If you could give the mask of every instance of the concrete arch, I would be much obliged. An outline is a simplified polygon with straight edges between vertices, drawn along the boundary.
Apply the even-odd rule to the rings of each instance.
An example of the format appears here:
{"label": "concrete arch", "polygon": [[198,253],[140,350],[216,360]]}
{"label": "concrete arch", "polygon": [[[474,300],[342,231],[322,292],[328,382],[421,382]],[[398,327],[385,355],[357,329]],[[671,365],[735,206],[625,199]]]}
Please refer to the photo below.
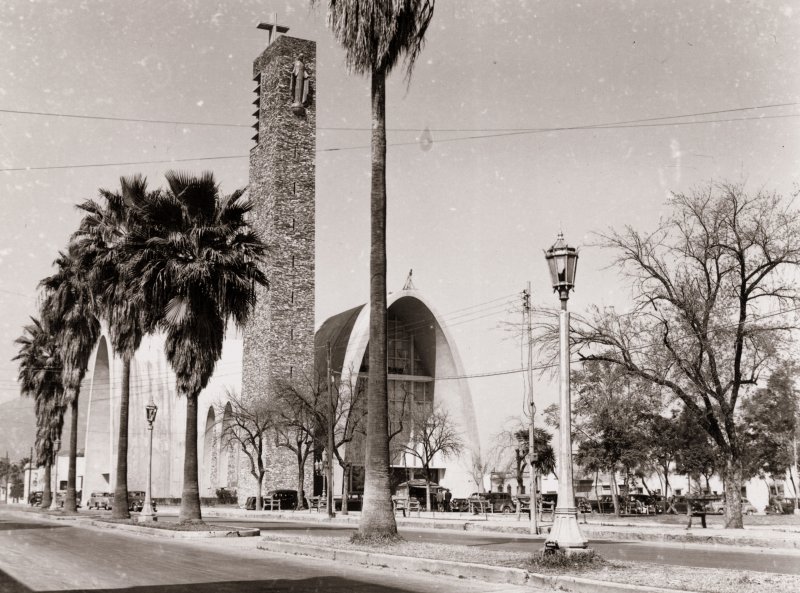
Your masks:
{"label": "concrete arch", "polygon": [[217,440],[216,435],[216,416],[213,406],[210,406],[207,414],[203,442],[203,446],[200,477],[200,496],[214,496],[214,471],[217,458],[216,451]]}
{"label": "concrete arch", "polygon": [[94,491],[112,491],[113,454],[114,448],[113,421],[112,414],[114,409],[112,395],[111,354],[107,340],[104,335],[100,340],[96,349],[90,388],[86,428],[85,453],[84,501]]}
{"label": "concrete arch", "polygon": [[[423,362],[434,383],[434,405],[444,408],[461,428],[464,442],[469,444],[469,450],[462,453],[461,460],[438,461],[434,463],[447,468],[442,484],[458,492],[468,492],[472,485],[469,469],[469,459],[471,455],[480,455],[480,444],[474,408],[471,393],[455,343],[441,317],[431,303],[416,290],[403,290],[389,295],[387,304],[389,312],[413,325],[418,333],[425,333]],[[369,305],[342,314],[340,332],[331,326],[327,338],[337,342],[346,341],[346,350],[340,365],[334,364],[335,370],[341,370],[341,382],[346,385],[356,385],[355,376],[360,371],[369,342]]]}
{"label": "concrete arch", "polygon": [[220,487],[229,487],[236,486],[236,472],[233,463],[235,459],[235,453],[233,444],[225,439],[224,436],[232,423],[232,407],[229,401],[224,408],[221,424],[220,435],[224,435],[220,440],[220,450],[217,477],[217,482]]}

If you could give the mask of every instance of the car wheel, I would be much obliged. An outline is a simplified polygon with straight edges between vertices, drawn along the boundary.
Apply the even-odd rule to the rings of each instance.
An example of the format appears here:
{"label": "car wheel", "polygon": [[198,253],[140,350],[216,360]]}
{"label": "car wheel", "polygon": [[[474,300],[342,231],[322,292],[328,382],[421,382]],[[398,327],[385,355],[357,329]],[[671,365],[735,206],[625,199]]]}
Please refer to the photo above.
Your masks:
{"label": "car wheel", "polygon": [[717,512],[718,515],[724,515],[724,509],[722,508],[720,508]]}
{"label": "car wheel", "polygon": [[513,511],[512,510],[511,508],[507,506],[503,506],[501,512],[504,514],[509,514]]}

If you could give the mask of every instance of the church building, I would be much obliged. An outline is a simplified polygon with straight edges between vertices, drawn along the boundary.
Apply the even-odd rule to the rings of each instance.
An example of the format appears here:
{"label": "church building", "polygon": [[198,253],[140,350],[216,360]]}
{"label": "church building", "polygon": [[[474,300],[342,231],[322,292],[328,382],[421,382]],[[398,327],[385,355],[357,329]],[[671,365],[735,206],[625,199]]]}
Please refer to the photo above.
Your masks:
{"label": "church building", "polygon": [[[264,269],[270,288],[259,289],[257,306],[244,332],[230,330],[214,374],[198,401],[198,450],[200,497],[214,499],[220,489],[236,492],[240,503],[255,493],[256,485],[245,454],[219,437],[231,418],[230,393],[271,397],[278,382],[294,379],[305,369],[327,372],[326,345],[331,344],[332,369],[340,385],[359,385],[367,375],[368,307],[362,305],[326,320],[315,333],[315,258],[316,43],[283,35],[286,28],[264,23],[270,35],[268,47],[254,61],[256,135],[250,154],[249,196],[254,205],[250,222],[270,246]],[[422,409],[444,409],[456,424],[464,442],[477,447],[477,426],[470,393],[455,345],[431,303],[409,284],[404,290],[389,295],[389,405],[397,408],[402,400]],[[182,489],[186,402],[176,394],[174,375],[163,353],[163,336],[147,336],[132,362],[129,425],[128,490],[145,490],[148,436],[145,407],[151,399],[158,408],[153,430],[152,489],[154,499],[179,499]],[[112,352],[105,330],[94,352],[80,398],[80,444],[85,456],[85,472],[77,485],[86,503],[91,492],[114,490],[122,365]],[[271,445],[265,456],[267,471],[262,489],[298,489],[298,459],[287,450]],[[459,459],[433,459],[435,479],[461,497],[474,490],[469,471],[468,449]],[[346,446],[345,458],[354,468],[348,479],[351,492],[363,489],[363,446],[357,438]],[[407,455],[397,454],[392,460],[395,484],[421,476],[419,464]],[[305,470],[306,495],[320,494],[321,482],[310,457]],[[334,475],[334,494],[339,495],[344,477],[340,468]],[[395,438],[408,438],[407,431]]]}

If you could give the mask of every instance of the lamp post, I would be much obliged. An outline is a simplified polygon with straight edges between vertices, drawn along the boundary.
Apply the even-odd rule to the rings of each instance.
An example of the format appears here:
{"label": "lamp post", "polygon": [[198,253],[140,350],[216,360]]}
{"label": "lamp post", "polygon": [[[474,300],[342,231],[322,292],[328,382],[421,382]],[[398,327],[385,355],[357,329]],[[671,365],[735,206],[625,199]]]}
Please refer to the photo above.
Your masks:
{"label": "lamp post", "polygon": [[569,292],[574,286],[578,254],[577,249],[566,244],[563,234],[559,233],[557,240],[544,254],[548,264],[554,292],[558,292],[561,304],[559,315],[559,395],[560,417],[559,486],[553,526],[545,544],[545,549],[560,549],[567,552],[586,550],[588,542],[579,529],[573,486],[571,426],[569,339],[569,314],[567,307]]}
{"label": "lamp post", "polygon": [[152,477],[152,456],[153,434],[153,425],[156,418],[158,408],[153,401],[152,396],[149,402],[146,406],[146,417],[148,424],[149,437],[148,458],[145,500],[144,498],[143,506],[138,519],[139,522],[149,522],[158,520],[154,513],[152,503],[151,485]]}
{"label": "lamp post", "polygon": [[60,437],[53,442],[54,454],[54,478],[55,486],[53,490],[51,503],[50,510],[58,510],[58,495],[59,487],[58,478],[58,453],[60,449],[61,443]]}

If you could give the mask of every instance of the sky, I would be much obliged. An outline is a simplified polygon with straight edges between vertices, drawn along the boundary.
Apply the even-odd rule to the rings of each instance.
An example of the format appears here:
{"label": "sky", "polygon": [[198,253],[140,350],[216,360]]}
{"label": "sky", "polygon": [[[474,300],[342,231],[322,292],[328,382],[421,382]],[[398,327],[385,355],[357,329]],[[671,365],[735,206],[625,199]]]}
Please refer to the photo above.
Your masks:
{"label": "sky", "polygon": [[[592,305],[626,307],[631,290],[609,265],[613,255],[595,246],[597,232],[629,225],[640,230],[653,229],[666,214],[669,192],[685,193],[723,179],[792,195],[800,182],[800,2],[649,1],[439,0],[423,51],[409,81],[400,68],[388,79],[388,290],[400,290],[411,268],[415,284],[437,308],[454,337],[467,373],[472,391],[483,445],[489,443],[508,418],[522,413],[523,374],[503,372],[521,368],[524,354],[515,327],[521,320],[521,291],[531,282],[534,305],[555,305],[542,252],[562,230],[568,242],[582,249],[570,309],[581,312]],[[316,322],[367,300],[369,239],[369,79],[347,73],[341,51],[325,24],[325,1],[311,11],[306,1],[36,1],[6,0],[0,4],[0,365],[0,402],[19,397],[13,343],[37,305],[37,287],[80,219],[74,204],[97,196],[98,188],[117,188],[120,176],[143,173],[156,188],[169,170],[213,171],[224,193],[247,185],[253,102],[252,61],[267,45],[266,33],[255,26],[275,12],[293,36],[317,41]],[[553,377],[543,376],[533,386],[539,410],[556,399]],[[184,123],[105,120],[100,117]],[[428,129],[434,143],[424,147]]]}

